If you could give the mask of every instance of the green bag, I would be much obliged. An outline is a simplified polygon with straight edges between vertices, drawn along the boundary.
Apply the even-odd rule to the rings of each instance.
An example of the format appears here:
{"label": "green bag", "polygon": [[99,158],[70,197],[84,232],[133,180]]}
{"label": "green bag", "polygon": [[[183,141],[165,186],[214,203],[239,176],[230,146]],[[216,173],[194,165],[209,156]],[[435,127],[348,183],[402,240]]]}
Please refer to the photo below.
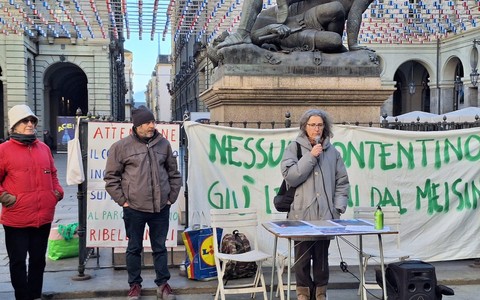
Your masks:
{"label": "green bag", "polygon": [[48,243],[48,257],[52,260],[57,260],[65,258],[76,257],[79,253],[79,238],[76,232],[78,226],[78,222],[66,225],[61,225],[57,228],[52,228],[50,232]]}

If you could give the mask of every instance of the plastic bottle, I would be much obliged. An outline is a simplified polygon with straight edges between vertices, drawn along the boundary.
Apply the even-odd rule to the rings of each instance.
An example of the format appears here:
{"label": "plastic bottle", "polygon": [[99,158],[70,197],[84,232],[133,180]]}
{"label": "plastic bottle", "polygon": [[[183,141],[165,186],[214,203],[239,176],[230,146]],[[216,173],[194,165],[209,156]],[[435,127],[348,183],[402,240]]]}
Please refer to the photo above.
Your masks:
{"label": "plastic bottle", "polygon": [[377,230],[382,230],[384,226],[384,214],[380,206],[378,205],[376,210],[374,214],[374,228]]}

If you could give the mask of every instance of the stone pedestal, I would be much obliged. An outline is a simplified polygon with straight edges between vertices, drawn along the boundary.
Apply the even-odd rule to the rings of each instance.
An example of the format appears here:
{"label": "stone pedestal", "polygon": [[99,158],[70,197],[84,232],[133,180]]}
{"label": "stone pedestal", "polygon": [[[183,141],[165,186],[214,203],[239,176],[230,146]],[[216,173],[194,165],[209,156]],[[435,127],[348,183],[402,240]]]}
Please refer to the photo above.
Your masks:
{"label": "stone pedestal", "polygon": [[200,95],[200,99],[204,101],[211,113],[211,121],[228,122],[257,121],[283,123],[285,119],[285,113],[290,111],[293,124],[297,122],[302,113],[311,108],[319,108],[328,112],[333,118],[334,122],[360,123],[379,122],[381,104],[393,93],[394,87],[386,88],[382,86],[379,74],[379,67],[374,52],[364,50],[360,51],[335,54],[308,52],[300,52],[295,54],[273,53],[251,45],[241,45],[229,51],[219,52],[224,58],[215,70],[212,87]]}

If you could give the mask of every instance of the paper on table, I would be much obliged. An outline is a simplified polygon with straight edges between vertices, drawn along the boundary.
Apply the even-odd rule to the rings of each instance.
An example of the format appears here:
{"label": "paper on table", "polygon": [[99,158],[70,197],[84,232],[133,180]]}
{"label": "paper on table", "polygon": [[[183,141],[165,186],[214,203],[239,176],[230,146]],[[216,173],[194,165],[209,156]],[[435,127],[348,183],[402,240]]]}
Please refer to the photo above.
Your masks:
{"label": "paper on table", "polygon": [[373,224],[372,223],[362,219],[335,219],[331,221],[342,226],[373,226]]}
{"label": "paper on table", "polygon": [[276,221],[269,222],[276,227],[276,231],[278,234],[289,235],[303,236],[314,235],[318,234],[318,230],[309,223],[304,221],[286,220]]}
{"label": "paper on table", "polygon": [[389,227],[384,227],[384,228],[380,230],[377,230],[373,227],[375,226],[364,226],[348,225],[350,226],[346,226],[345,229],[347,231],[363,232],[380,231],[378,232],[384,231],[388,231],[390,230]]}
{"label": "paper on table", "polygon": [[345,227],[340,225],[336,223],[331,220],[318,220],[314,221],[309,221],[309,225],[310,223],[315,229],[319,230],[319,233],[326,234],[332,234],[345,232]]}
{"label": "paper on table", "polygon": [[314,227],[318,228],[333,227],[344,227],[341,225],[336,223],[331,220],[311,220],[313,221],[308,221],[308,225],[309,224]]}
{"label": "paper on table", "polygon": [[287,228],[288,227],[296,227],[296,228],[300,227],[304,228],[305,227],[311,227],[311,225],[303,221],[299,220],[282,220],[278,221],[273,221],[270,223],[274,225],[277,227]]}

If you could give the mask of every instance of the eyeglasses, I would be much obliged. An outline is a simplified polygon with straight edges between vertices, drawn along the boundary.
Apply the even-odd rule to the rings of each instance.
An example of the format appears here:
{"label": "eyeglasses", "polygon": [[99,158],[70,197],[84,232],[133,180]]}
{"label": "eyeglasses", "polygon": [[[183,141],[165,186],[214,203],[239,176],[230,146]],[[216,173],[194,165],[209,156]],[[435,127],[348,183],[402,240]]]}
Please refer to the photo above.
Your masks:
{"label": "eyeglasses", "polygon": [[324,124],[322,123],[317,124],[313,123],[309,123],[311,124],[307,124],[308,126],[318,128],[323,128],[324,126]]}
{"label": "eyeglasses", "polygon": [[20,121],[20,122],[24,124],[28,124],[30,121],[34,126],[37,122],[38,121],[34,118],[30,117],[29,118],[25,118]]}

